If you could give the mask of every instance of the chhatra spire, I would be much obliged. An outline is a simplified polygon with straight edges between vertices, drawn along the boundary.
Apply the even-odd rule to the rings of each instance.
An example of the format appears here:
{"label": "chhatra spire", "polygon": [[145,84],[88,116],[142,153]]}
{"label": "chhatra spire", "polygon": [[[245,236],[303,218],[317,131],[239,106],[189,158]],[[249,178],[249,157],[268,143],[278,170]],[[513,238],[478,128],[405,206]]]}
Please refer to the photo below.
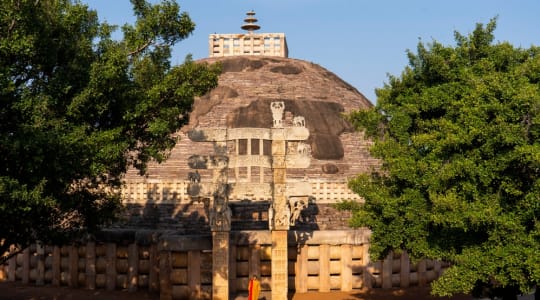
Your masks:
{"label": "chhatra spire", "polygon": [[247,16],[244,20],[245,23],[241,26],[241,29],[248,31],[250,33],[251,33],[256,30],[259,30],[260,28],[261,27],[257,24],[256,24],[258,20],[253,16],[255,16],[255,12],[252,10],[246,13]]}

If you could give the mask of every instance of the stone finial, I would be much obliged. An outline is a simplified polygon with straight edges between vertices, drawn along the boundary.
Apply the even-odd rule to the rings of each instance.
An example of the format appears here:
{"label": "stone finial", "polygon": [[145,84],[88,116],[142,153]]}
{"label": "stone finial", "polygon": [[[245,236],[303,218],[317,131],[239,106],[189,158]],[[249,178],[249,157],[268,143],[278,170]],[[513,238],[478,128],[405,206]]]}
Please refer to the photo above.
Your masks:
{"label": "stone finial", "polygon": [[283,101],[279,101],[275,102],[271,102],[271,105],[270,105],[272,113],[273,119],[273,127],[278,128],[284,127],[283,126],[283,118],[284,108],[285,106]]}
{"label": "stone finial", "polygon": [[247,16],[244,20],[245,23],[241,26],[241,29],[248,31],[250,33],[251,33],[256,30],[259,30],[260,28],[261,27],[257,24],[256,24],[258,20],[253,16],[255,16],[255,12],[252,10],[246,13]]}

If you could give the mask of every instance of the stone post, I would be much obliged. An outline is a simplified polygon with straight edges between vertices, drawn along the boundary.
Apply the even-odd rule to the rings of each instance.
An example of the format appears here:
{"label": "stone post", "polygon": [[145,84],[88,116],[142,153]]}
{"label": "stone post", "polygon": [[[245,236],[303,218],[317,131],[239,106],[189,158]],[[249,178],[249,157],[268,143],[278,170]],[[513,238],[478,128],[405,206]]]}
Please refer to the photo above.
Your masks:
{"label": "stone post", "polygon": [[[213,250],[212,257],[212,269],[213,273],[212,286],[212,299],[217,300],[226,300],[229,296],[229,244],[231,225],[231,212],[228,202],[230,190],[227,177],[228,167],[228,158],[225,154],[226,129],[219,132],[225,132],[224,136],[218,139],[192,138],[192,140],[199,141],[211,141],[215,143],[216,155],[205,156],[195,155],[191,156],[188,162],[189,166],[193,169],[213,169],[212,183],[200,183],[200,175],[197,171],[188,175],[191,182],[188,187],[188,194],[192,197],[200,199],[200,198],[211,199],[207,213],[212,235]],[[201,287],[191,287],[197,289]]]}

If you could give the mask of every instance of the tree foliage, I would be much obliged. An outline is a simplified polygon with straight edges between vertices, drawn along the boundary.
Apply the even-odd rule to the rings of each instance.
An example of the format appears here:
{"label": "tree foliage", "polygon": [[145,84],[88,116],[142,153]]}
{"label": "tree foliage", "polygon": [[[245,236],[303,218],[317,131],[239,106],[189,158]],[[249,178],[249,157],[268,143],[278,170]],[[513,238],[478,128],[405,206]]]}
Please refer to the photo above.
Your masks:
{"label": "tree foliage", "polygon": [[[435,41],[426,45],[420,41],[416,53],[408,52],[409,64],[399,77],[390,76],[388,84],[377,90],[378,102],[371,110],[355,112],[349,116],[357,128],[374,140],[372,154],[381,160],[381,167],[371,174],[359,176],[350,182],[350,187],[365,199],[365,204],[358,208],[353,207],[352,226],[368,226],[373,233],[370,251],[374,257],[382,258],[390,251],[406,250],[414,258],[430,258],[451,262],[451,266],[432,286],[434,293],[444,296],[462,292],[475,293],[485,288],[503,295],[512,295],[529,289],[540,282],[540,164],[540,48],[532,46],[528,49],[517,48],[506,42],[494,42],[495,18],[486,25],[478,24],[473,32],[466,36],[455,32],[456,46],[445,46]],[[342,206],[351,208],[349,204],[343,202]]]}
{"label": "tree foliage", "polygon": [[122,176],[132,165],[143,173],[149,160],[163,161],[176,140],[170,135],[185,124],[195,96],[202,95],[217,85],[218,67],[193,62],[189,56],[181,66],[170,66],[171,46],[189,36],[195,25],[175,1],[168,0],[152,5],[143,0],[131,0],[137,20],[134,25],[125,24],[122,28],[124,39],[117,40],[110,37],[117,27],[99,22],[96,12],[81,3],[68,0],[46,1],[24,0],[7,0],[0,7],[0,253],[5,260],[8,245],[17,245],[19,249],[37,240],[47,243],[58,243],[89,231],[93,231],[113,220],[120,207],[118,191]]}

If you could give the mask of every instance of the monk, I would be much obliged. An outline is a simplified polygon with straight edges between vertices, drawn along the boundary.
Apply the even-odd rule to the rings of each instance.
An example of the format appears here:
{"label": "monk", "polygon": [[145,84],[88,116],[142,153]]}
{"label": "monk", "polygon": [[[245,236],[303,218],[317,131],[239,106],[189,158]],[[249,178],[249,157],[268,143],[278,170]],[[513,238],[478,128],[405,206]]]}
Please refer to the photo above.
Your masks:
{"label": "monk", "polygon": [[248,289],[248,300],[258,300],[260,291],[260,282],[255,274],[253,277],[249,280]]}

